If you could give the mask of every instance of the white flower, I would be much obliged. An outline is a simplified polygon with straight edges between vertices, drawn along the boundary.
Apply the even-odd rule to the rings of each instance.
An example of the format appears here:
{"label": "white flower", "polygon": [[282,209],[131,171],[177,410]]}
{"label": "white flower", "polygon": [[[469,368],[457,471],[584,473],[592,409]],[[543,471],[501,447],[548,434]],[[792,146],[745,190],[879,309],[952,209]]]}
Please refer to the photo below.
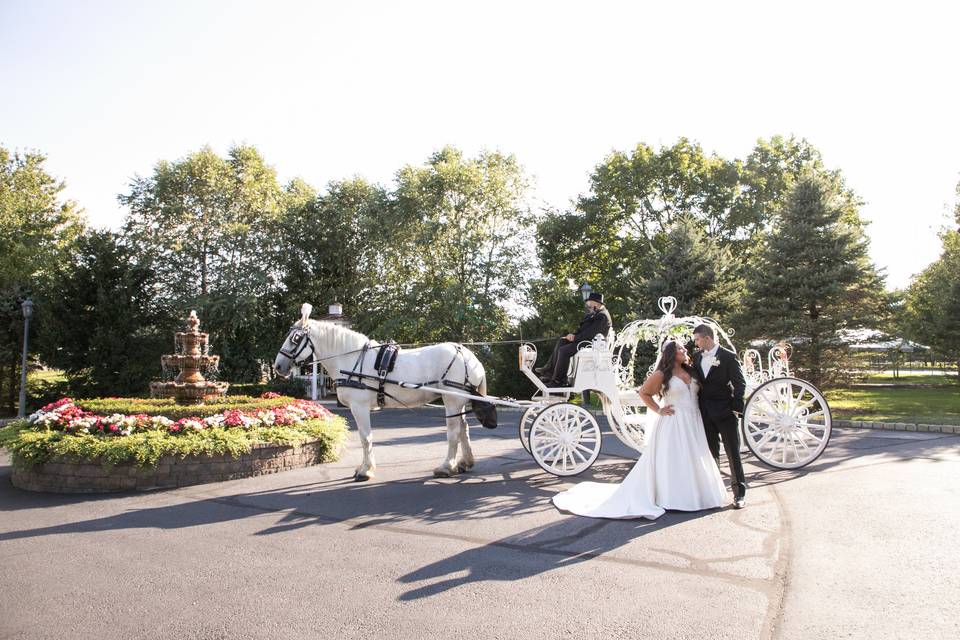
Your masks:
{"label": "white flower", "polygon": [[216,414],[204,418],[203,422],[210,427],[219,427],[223,425],[224,421],[224,416],[221,414]]}

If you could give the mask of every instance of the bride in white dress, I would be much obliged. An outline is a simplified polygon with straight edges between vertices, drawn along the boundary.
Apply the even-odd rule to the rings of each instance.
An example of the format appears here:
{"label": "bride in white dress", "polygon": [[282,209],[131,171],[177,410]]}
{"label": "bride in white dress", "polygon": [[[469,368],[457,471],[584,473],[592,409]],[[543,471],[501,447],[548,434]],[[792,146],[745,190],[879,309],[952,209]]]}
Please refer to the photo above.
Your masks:
{"label": "bride in white dress", "polygon": [[[709,451],[698,403],[698,383],[693,376],[686,349],[679,342],[669,341],[664,345],[658,366],[639,390],[642,399],[649,409],[659,415],[649,432],[645,452],[624,480],[618,484],[583,482],[553,497],[554,504],[559,509],[579,515],[600,518],[657,518],[667,510],[695,511],[720,507],[726,503],[726,489],[717,466]],[[655,402],[654,395],[660,395],[662,405]]]}

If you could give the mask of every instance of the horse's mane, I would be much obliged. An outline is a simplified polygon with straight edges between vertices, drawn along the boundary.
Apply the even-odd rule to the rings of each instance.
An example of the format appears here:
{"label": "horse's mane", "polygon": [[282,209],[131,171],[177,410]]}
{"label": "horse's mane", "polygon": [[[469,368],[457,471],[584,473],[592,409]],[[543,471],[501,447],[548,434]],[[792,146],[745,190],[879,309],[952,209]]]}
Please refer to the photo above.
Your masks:
{"label": "horse's mane", "polygon": [[318,320],[309,320],[310,325],[315,329],[318,340],[322,342],[322,347],[318,343],[318,347],[329,351],[330,355],[342,354],[359,349],[366,344],[373,346],[380,344],[361,333],[352,330],[333,322]]}

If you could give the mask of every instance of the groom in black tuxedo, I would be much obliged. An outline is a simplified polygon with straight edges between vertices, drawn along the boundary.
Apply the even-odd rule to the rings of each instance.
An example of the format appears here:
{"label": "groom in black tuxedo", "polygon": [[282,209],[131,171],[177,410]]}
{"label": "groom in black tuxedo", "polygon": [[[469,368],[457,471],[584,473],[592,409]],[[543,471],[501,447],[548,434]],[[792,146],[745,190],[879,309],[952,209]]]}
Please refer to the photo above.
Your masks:
{"label": "groom in black tuxedo", "polygon": [[693,363],[694,373],[700,385],[699,402],[707,440],[711,453],[719,466],[719,444],[721,437],[733,479],[734,507],[740,509],[745,505],[746,483],[740,453],[740,435],[738,414],[743,414],[746,383],[741,366],[735,354],[716,343],[714,331],[709,325],[701,324],[694,329],[694,341],[699,350],[694,357]]}

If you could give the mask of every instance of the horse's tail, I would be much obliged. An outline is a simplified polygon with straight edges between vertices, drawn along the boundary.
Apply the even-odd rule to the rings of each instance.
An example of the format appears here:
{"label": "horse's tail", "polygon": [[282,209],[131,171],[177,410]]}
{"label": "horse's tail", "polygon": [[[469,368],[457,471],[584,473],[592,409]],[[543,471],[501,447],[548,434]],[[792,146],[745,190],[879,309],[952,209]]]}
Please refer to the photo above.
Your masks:
{"label": "horse's tail", "polygon": [[[491,402],[478,400],[473,400],[472,405],[473,411],[481,425],[487,428],[496,428],[498,423],[497,413],[495,404]],[[487,383],[485,371],[477,388],[478,395],[487,397]]]}

